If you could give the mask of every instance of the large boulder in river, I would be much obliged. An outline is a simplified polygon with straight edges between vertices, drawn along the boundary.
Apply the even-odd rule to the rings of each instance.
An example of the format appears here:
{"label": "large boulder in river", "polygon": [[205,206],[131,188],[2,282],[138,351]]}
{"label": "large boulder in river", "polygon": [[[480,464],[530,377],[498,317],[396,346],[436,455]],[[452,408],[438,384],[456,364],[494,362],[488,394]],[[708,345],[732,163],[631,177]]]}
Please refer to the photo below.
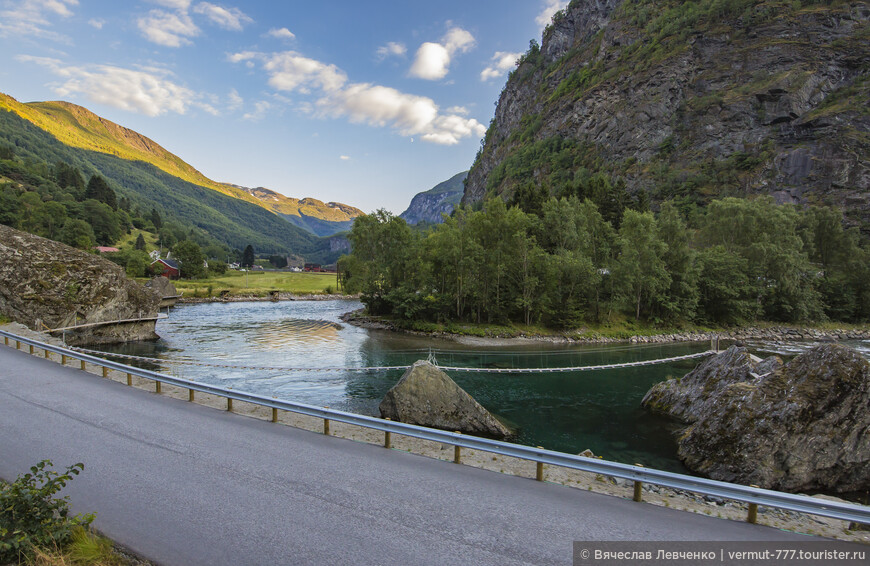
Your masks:
{"label": "large boulder in river", "polygon": [[503,439],[512,436],[512,431],[503,424],[454,382],[448,375],[427,361],[419,361],[406,371],[397,384],[387,392],[379,407],[382,417],[406,423],[498,439]]}
{"label": "large boulder in river", "polygon": [[150,289],[160,297],[174,297],[178,295],[178,291],[168,278],[164,276],[157,276],[145,283],[145,287]]}
{"label": "large boulder in river", "polygon": [[754,363],[745,349],[736,347],[705,362],[681,380],[673,380],[656,385],[642,401],[648,407],[691,423],[679,436],[677,452],[688,468],[715,479],[786,491],[822,490],[840,492],[870,490],[870,363],[852,348],[830,344],[817,347],[796,357],[789,363],[768,373],[759,373],[759,364]]}
{"label": "large boulder in river", "polygon": [[[122,268],[106,259],[56,242],[0,225],[0,313],[37,331],[98,322],[157,317],[159,298],[141,285],[127,278]],[[120,325],[88,327],[66,336],[68,342],[74,344],[91,344],[156,338],[153,321]]]}

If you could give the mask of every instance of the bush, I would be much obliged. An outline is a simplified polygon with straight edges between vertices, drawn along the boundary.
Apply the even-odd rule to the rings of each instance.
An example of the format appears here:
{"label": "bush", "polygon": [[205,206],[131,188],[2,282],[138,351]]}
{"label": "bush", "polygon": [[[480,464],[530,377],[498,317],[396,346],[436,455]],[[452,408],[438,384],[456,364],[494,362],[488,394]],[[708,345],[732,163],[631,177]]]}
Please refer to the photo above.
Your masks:
{"label": "bush", "polygon": [[67,545],[75,528],[88,526],[95,518],[95,514],[69,516],[69,497],[53,498],[71,480],[83,470],[83,463],[72,464],[63,474],[50,469],[53,465],[50,460],[44,460],[30,468],[30,473],[19,476],[15,481],[0,488],[0,563],[17,562],[31,555],[36,547],[48,548]]}

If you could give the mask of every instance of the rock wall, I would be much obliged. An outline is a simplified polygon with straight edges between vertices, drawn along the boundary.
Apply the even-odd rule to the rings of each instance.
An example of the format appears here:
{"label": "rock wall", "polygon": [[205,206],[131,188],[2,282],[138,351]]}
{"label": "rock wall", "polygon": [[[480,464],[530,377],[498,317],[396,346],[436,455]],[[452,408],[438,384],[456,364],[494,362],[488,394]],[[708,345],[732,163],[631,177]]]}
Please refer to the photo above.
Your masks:
{"label": "rock wall", "polygon": [[704,362],[680,380],[669,380],[653,387],[644,398],[643,405],[652,410],[678,418],[691,424],[678,435],[678,455],[691,470],[715,479],[786,491],[822,490],[840,492],[864,491],[870,488],[870,363],[854,350],[840,345],[830,344],[817,347],[796,357],[784,367],[775,357],[761,361],[751,358],[745,348],[735,347]]}
{"label": "rock wall", "polygon": [[[37,331],[96,322],[157,316],[159,299],[158,295],[126,277],[120,266],[98,256],[75,249],[60,243],[0,225],[0,313]],[[158,338],[154,331],[154,321],[121,327],[102,327],[67,335],[67,342],[74,343],[112,342]]]}
{"label": "rock wall", "polygon": [[[758,2],[738,14],[699,19],[688,32],[658,37],[625,10],[629,4],[618,0],[575,0],[543,36],[539,57],[530,57],[513,72],[501,95],[484,145],[469,173],[463,203],[475,203],[485,198],[490,174],[520,148],[536,141],[557,137],[585,144],[597,168],[625,180],[629,191],[648,190],[654,199],[686,195],[702,200],[716,195],[771,194],[780,202],[819,203],[847,206],[853,219],[870,223],[870,163],[866,158],[870,135],[870,116],[866,104],[870,91],[870,40],[870,5],[863,1],[831,5],[818,3],[791,11],[771,2]],[[515,188],[507,178],[489,190],[508,198]],[[535,169],[529,179],[539,184],[554,171]],[[576,163],[565,178],[572,179]],[[674,2],[653,9],[672,7]]]}

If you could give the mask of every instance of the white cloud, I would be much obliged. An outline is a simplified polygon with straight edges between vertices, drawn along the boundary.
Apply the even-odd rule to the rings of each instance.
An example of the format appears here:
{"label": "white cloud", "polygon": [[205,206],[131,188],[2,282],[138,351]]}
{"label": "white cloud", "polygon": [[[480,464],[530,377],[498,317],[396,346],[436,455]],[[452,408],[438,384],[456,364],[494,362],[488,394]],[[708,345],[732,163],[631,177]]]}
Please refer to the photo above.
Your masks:
{"label": "white cloud", "polygon": [[268,83],[278,91],[312,94],[316,97],[313,104],[307,101],[297,102],[297,110],[304,112],[337,118],[345,117],[352,122],[392,128],[405,136],[421,136],[424,140],[439,144],[452,145],[469,136],[483,136],[486,128],[476,120],[464,117],[467,110],[461,107],[454,107],[443,113],[431,98],[401,92],[393,88],[367,83],[348,83],[347,75],[338,67],[308,58],[292,51],[267,54],[254,52],[241,52],[228,55],[228,60],[237,63],[258,61],[269,76]]}
{"label": "white cloud", "polygon": [[476,41],[470,32],[457,27],[452,27],[442,39],[441,43],[425,42],[417,50],[414,62],[409,72],[411,76],[428,80],[435,80],[440,79],[447,75],[452,57],[458,53],[464,53],[474,47]]}
{"label": "white cloud", "polygon": [[243,115],[243,119],[247,120],[256,121],[262,120],[265,116],[267,111],[272,108],[272,104],[267,101],[259,101],[255,103],[255,109],[253,112],[247,113]]}
{"label": "white cloud", "polygon": [[195,13],[204,15],[213,23],[225,29],[233,31],[241,31],[245,25],[254,21],[252,19],[237,8],[227,8],[206,2],[201,2],[192,9]]}
{"label": "white cloud", "polygon": [[270,76],[269,84],[278,90],[308,92],[310,88],[317,88],[326,91],[333,91],[341,88],[347,79],[346,74],[334,65],[324,63],[305,57],[294,51],[287,51],[267,55],[253,52],[243,52],[229,55],[229,61],[234,62],[249,61],[253,59],[261,59],[264,68]]}
{"label": "white cloud", "polygon": [[445,111],[449,114],[468,115],[470,110],[462,106],[453,106],[446,109]]}
{"label": "white cloud", "polygon": [[345,155],[340,155],[339,158],[340,160],[347,161],[351,159],[349,156]]}
{"label": "white cloud", "polygon": [[157,44],[169,47],[178,47],[191,44],[188,38],[197,36],[200,32],[199,28],[194,24],[187,13],[170,13],[160,10],[151,10],[147,16],[140,17],[137,21],[138,27],[146,39]]}
{"label": "white cloud", "polygon": [[18,36],[46,38],[57,41],[69,42],[69,38],[49,29],[52,25],[48,18],[55,16],[67,18],[73,15],[71,8],[78,5],[78,0],[21,0],[17,2],[5,2],[7,9],[0,12],[0,37],[7,36]]}
{"label": "white cloud", "polygon": [[396,42],[389,42],[385,45],[380,47],[375,51],[380,61],[390,56],[404,57],[408,51],[404,44]]}
{"label": "white cloud", "polygon": [[536,18],[536,22],[542,30],[549,24],[551,23],[552,17],[557,11],[567,8],[569,2],[565,0],[545,0],[542,10]]}
{"label": "white cloud", "polygon": [[97,29],[102,29],[105,24],[105,20],[101,19],[93,18],[95,19],[90,19],[88,22],[89,25]]}
{"label": "white cloud", "polygon": [[191,0],[148,0],[151,2],[165,7],[170,8],[181,11],[186,11],[189,7],[191,3]]}
{"label": "white cloud", "polygon": [[275,38],[285,40],[292,40],[296,38],[295,34],[285,27],[283,28],[274,28],[269,30],[266,35]]}
{"label": "white cloud", "polygon": [[510,70],[514,68],[518,59],[523,55],[522,53],[500,52],[496,52],[491,59],[491,63],[481,72],[480,77],[481,81],[487,81],[502,76]]}
{"label": "white cloud", "polygon": [[228,111],[232,112],[242,107],[244,103],[244,99],[240,96],[237,90],[233,88],[228,95]]}
{"label": "white cloud", "polygon": [[172,81],[168,72],[158,68],[129,69],[106,65],[98,65],[81,67],[73,66],[64,66],[61,61],[44,57],[18,56],[18,60],[40,64],[50,69],[53,73],[67,80],[53,89],[59,95],[65,97],[75,94],[83,94],[89,101],[153,117],[170,112],[185,114],[192,105],[211,113],[217,112],[212,106],[201,101],[203,96]]}

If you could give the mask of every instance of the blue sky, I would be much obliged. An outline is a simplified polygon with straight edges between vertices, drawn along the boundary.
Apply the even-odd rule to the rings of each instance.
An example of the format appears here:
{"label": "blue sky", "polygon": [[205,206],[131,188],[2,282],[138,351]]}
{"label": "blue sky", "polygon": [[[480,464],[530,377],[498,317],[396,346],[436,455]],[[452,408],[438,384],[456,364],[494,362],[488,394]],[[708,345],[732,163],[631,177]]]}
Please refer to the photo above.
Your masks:
{"label": "blue sky", "polygon": [[252,187],[263,186],[293,197],[310,197],[354,205],[368,212],[381,207],[400,214],[414,195],[470,167],[514,59],[539,35],[552,14],[568,2],[559,0],[310,2],[161,0],[0,0],[0,90],[23,102],[63,99],[85,106],[104,117],[146,135],[215,180]]}

